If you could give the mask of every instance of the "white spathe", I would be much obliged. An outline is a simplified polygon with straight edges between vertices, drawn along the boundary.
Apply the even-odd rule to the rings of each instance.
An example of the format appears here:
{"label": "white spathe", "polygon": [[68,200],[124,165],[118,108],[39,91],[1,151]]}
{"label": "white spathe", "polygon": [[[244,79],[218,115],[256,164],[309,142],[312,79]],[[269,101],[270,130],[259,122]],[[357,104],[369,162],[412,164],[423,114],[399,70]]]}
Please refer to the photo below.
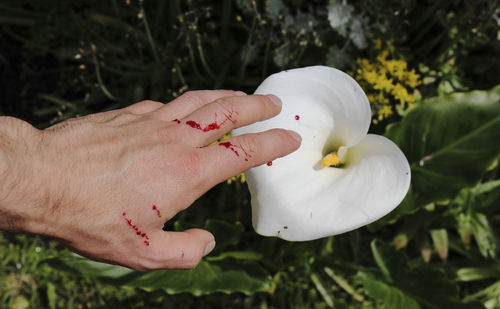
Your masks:
{"label": "white spathe", "polygon": [[[370,105],[364,92],[355,80],[339,70],[324,66],[314,66],[280,72],[269,77],[259,86],[255,94],[276,94],[283,102],[282,112],[274,118],[234,130],[233,135],[259,132],[275,128],[292,129],[302,135],[302,145],[296,152],[274,161],[272,166],[262,165],[247,171],[246,176],[251,196],[253,224],[257,233],[266,236],[275,236],[292,241],[304,241],[347,232],[377,220],[391,211],[403,200],[410,186],[410,165],[400,149],[391,141],[383,136],[367,134],[371,119]],[[342,147],[346,147],[345,164],[341,167],[323,167],[320,162],[325,155]]]}

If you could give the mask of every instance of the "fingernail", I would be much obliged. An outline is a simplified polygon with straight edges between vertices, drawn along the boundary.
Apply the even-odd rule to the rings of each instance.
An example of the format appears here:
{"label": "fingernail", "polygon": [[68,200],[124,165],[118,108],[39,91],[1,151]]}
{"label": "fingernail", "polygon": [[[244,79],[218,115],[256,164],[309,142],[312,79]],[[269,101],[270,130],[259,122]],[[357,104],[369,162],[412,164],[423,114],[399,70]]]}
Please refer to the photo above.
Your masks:
{"label": "fingernail", "polygon": [[302,140],[301,136],[296,132],[291,130],[288,130],[289,133],[293,139],[300,143]]}
{"label": "fingernail", "polygon": [[235,91],[235,96],[241,96],[248,95],[244,92],[240,91]]}
{"label": "fingernail", "polygon": [[271,94],[270,94],[266,96],[268,97],[268,98],[272,100],[273,103],[277,106],[281,106],[282,104],[281,100],[276,96]]}
{"label": "fingernail", "polygon": [[215,241],[213,240],[211,241],[206,245],[205,250],[203,256],[206,256],[207,255],[214,249],[215,245]]}

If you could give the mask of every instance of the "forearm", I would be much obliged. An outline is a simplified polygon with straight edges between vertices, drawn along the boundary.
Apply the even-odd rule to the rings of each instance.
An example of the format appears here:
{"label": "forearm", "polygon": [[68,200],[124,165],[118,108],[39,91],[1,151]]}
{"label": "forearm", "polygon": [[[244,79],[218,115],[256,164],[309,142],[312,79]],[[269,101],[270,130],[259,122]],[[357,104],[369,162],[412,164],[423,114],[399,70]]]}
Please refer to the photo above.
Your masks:
{"label": "forearm", "polygon": [[0,230],[31,233],[43,233],[43,219],[45,215],[44,208],[44,204],[40,197],[43,196],[44,186],[36,163],[38,160],[36,149],[37,138],[40,132],[26,122],[10,117],[0,117]]}

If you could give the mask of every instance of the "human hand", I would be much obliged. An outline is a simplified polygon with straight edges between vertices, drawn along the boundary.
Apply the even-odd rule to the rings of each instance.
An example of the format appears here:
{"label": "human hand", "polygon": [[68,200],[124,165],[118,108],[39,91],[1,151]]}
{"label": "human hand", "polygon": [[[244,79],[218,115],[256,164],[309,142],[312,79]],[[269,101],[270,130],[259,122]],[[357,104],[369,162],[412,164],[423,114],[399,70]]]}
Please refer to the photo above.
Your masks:
{"label": "human hand", "polygon": [[73,251],[95,260],[122,265],[139,270],[167,268],[191,268],[197,265],[200,259],[211,251],[215,244],[213,235],[201,229],[192,229],[181,232],[166,232],[162,230],[164,223],[189,206],[199,197],[216,184],[250,168],[273,160],[298,149],[301,138],[294,132],[278,129],[235,137],[218,144],[209,145],[231,129],[275,116],[281,111],[281,103],[273,96],[251,95],[221,90],[188,92],[168,104],[150,101],[144,101],[122,109],[70,119],[40,132],[21,120],[4,117],[0,118],[0,162],[0,176],[3,184],[0,189],[0,229],[13,230],[41,234],[56,238]]}

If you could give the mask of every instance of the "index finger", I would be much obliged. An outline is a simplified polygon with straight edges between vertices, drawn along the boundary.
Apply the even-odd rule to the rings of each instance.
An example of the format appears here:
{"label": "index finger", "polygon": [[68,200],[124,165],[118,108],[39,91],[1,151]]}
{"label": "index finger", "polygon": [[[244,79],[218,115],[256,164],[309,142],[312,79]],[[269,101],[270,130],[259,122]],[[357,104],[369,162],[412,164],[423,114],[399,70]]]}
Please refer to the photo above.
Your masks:
{"label": "index finger", "polygon": [[194,91],[189,91],[160,108],[154,111],[154,116],[159,119],[165,121],[171,121],[175,119],[182,119],[201,107],[221,98],[231,96],[241,96],[246,94],[240,91],[226,90],[196,90]]}

